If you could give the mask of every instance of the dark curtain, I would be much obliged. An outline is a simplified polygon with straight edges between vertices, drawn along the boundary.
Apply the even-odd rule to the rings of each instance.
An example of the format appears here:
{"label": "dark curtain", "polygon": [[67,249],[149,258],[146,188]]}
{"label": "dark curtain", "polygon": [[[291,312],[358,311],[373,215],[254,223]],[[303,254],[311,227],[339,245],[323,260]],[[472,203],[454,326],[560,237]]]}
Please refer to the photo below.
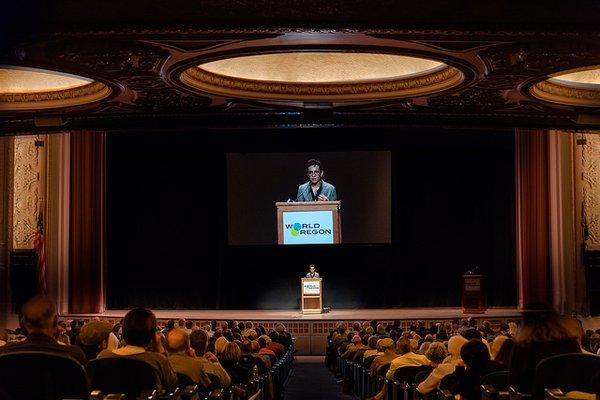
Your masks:
{"label": "dark curtain", "polygon": [[[309,263],[315,263],[324,278],[325,305],[337,308],[419,307],[460,306],[462,273],[476,266],[487,276],[489,304],[493,306],[516,306],[515,225],[515,161],[514,132],[413,132],[409,134],[336,130],[311,133],[311,138],[318,138],[318,146],[299,141],[298,151],[388,150],[392,152],[392,244],[345,244],[338,246],[228,246],[227,241],[227,198],[226,153],[231,152],[275,152],[285,154],[293,140],[289,132],[251,133],[236,136],[228,133],[164,134],[109,134],[107,145],[108,307],[114,309],[144,306],[156,308],[291,309],[299,306],[299,279]],[[245,212],[252,212],[254,204],[245,204]],[[358,218],[370,218],[366,209]],[[368,133],[369,145],[362,140]],[[261,169],[257,174],[270,173]]]}
{"label": "dark curtain", "polygon": [[102,132],[83,131],[71,133],[70,228],[69,265],[69,307],[71,313],[92,313],[101,312],[104,305],[103,280],[106,259],[105,222],[106,218],[105,203],[105,155],[106,135]]}
{"label": "dark curtain", "polygon": [[544,130],[517,129],[516,133],[517,181],[517,267],[520,277],[521,292],[520,296],[521,302],[520,307],[524,308],[537,303],[552,304],[552,290],[550,265],[549,208],[548,155],[548,132]]}

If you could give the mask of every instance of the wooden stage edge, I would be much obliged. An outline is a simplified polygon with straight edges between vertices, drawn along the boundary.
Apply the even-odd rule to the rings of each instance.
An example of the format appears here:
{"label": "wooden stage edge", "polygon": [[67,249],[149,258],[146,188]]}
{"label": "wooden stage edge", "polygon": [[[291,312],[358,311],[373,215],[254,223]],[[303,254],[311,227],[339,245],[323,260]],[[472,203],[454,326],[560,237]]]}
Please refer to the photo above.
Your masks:
{"label": "wooden stage edge", "polygon": [[[443,320],[473,316],[477,318],[520,318],[522,313],[516,308],[489,308],[484,314],[475,314],[463,313],[462,308],[449,308],[407,308],[385,309],[337,309],[321,314],[301,314],[300,310],[197,310],[153,310],[158,319],[177,319],[182,318],[196,320],[219,320],[268,321],[272,320],[283,321],[321,321],[376,320]],[[61,317],[84,318],[96,317],[105,318],[122,318],[129,310],[107,310],[103,313],[91,314],[66,314]]]}

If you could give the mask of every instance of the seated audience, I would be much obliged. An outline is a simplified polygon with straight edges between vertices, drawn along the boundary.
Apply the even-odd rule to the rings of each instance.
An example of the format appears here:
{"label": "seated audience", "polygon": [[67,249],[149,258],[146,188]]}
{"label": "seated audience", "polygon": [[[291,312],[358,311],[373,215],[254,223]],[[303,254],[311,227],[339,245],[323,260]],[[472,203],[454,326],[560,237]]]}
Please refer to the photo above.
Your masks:
{"label": "seated audience", "polygon": [[239,362],[240,365],[246,368],[252,370],[256,367],[259,375],[268,372],[267,366],[263,360],[259,357],[255,357],[252,353],[252,342],[246,339],[242,343],[240,347],[241,355]]}
{"label": "seated audience", "polygon": [[363,348],[362,340],[361,337],[357,334],[352,337],[351,343],[346,347],[346,351],[342,354],[342,358],[347,359],[352,359],[352,358],[358,349]]}
{"label": "seated audience", "polygon": [[[126,315],[123,321],[122,333],[125,346],[114,350],[104,349],[98,356],[98,358],[112,357],[119,357],[136,359],[144,361],[151,365],[157,372],[160,388],[170,390],[175,388],[177,384],[177,378],[166,356],[166,352],[161,341],[160,334],[157,330],[155,315],[150,310],[142,308],[136,308],[129,311]],[[147,351],[148,347],[153,348],[155,351]]]}
{"label": "seated audience", "polygon": [[274,352],[278,358],[281,358],[285,352],[285,348],[284,347],[279,341],[280,335],[275,331],[270,331],[268,335],[271,340],[267,347]]}
{"label": "seated audience", "polygon": [[22,309],[21,326],[28,334],[24,340],[12,342],[0,347],[0,354],[24,351],[42,351],[64,356],[69,356],[77,361],[87,368],[88,364],[87,359],[83,352],[78,346],[66,345],[59,343],[56,339],[58,328],[58,317],[54,303],[44,296],[39,295],[32,298],[23,305]]}
{"label": "seated audience", "polygon": [[241,351],[238,345],[233,342],[228,342],[223,351],[221,357],[221,363],[231,378],[232,384],[234,386],[234,391],[238,396],[245,397],[254,391],[249,384],[254,377],[258,375],[256,366],[254,365],[251,369],[246,365],[240,365]]}

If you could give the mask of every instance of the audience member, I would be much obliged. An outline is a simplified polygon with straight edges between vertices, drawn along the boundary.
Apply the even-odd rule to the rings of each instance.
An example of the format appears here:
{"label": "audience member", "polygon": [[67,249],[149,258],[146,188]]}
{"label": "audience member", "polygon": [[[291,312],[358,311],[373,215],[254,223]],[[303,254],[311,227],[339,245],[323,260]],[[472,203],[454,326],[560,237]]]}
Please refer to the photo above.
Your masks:
{"label": "audience member", "polygon": [[[156,319],[155,315],[150,310],[142,308],[136,308],[129,311],[124,318],[122,327],[123,339],[125,343],[124,347],[112,350],[104,349],[98,356],[98,358],[112,357],[119,357],[136,359],[144,361],[151,365],[156,370],[159,381],[160,388],[168,390],[173,389],[177,384],[177,378],[166,356],[166,352],[162,343],[159,332],[157,332]],[[146,347],[151,347],[155,351],[147,351]]]}
{"label": "audience member", "polygon": [[379,368],[387,364],[390,364],[392,360],[399,356],[396,352],[394,348],[394,341],[389,338],[383,338],[378,343],[378,348],[383,354],[375,358],[371,364],[370,371],[371,376],[375,376]]}
{"label": "audience member", "polygon": [[222,387],[226,388],[231,385],[231,379],[220,363],[216,355],[208,350],[208,343],[209,339],[207,333],[202,330],[198,331],[194,331],[190,336],[190,346],[194,349],[197,360],[197,363],[202,364],[202,367],[205,373],[216,376],[220,381]]}
{"label": "audience member", "polygon": [[449,355],[442,363],[437,365],[425,380],[420,383],[417,388],[418,391],[423,394],[429,393],[437,389],[442,379],[446,376],[454,372],[457,365],[464,365],[461,355],[461,350],[464,344],[468,342],[462,335],[455,335],[448,340],[448,351]]}
{"label": "audience member", "polygon": [[509,383],[519,391],[525,393],[531,393],[535,367],[541,360],[550,356],[567,353],[581,352],[577,339],[570,334],[563,324],[558,314],[553,310],[542,307],[523,313],[523,325],[515,337],[515,342],[509,365]]}
{"label": "audience member", "polygon": [[2,354],[25,351],[42,351],[65,356],[69,356],[77,361],[87,368],[87,360],[82,350],[76,346],[60,344],[55,338],[57,334],[58,326],[58,318],[55,305],[50,299],[41,295],[32,298],[24,304],[22,308],[21,327],[28,333],[25,340],[12,342],[0,347],[0,354]]}
{"label": "audience member", "polygon": [[78,343],[84,352],[88,360],[95,359],[101,351],[108,347],[109,337],[112,331],[112,326],[108,322],[102,321],[90,321],[81,328],[78,338]]}
{"label": "audience member", "polygon": [[205,388],[211,387],[211,382],[204,369],[203,363],[199,362],[197,358],[194,350],[190,345],[190,337],[186,330],[180,328],[176,328],[169,331],[167,338],[169,353],[168,359],[174,371],[188,376],[192,381],[201,385]]}

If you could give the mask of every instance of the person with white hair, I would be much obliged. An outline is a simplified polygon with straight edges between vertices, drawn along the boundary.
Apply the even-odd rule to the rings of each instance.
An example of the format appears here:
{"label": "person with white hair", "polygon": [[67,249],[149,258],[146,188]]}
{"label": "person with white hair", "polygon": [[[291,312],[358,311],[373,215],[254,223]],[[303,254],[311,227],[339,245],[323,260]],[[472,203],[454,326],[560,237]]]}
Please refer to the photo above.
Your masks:
{"label": "person with white hair", "polygon": [[444,362],[436,366],[426,379],[418,385],[417,389],[420,393],[425,394],[437,389],[442,379],[455,371],[457,365],[464,365],[460,355],[461,347],[469,341],[460,335],[455,335],[449,339],[447,347],[449,355],[444,361]]}

